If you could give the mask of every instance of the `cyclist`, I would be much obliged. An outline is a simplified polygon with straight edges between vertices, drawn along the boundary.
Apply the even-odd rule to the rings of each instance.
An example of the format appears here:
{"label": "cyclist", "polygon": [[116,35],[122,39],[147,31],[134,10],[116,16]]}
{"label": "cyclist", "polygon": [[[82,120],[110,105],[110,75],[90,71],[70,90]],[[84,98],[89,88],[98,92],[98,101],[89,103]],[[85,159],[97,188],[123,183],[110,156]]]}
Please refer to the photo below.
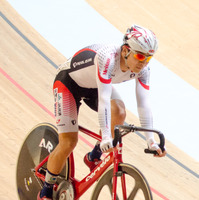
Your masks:
{"label": "cyclist", "polygon": [[[59,143],[55,149],[50,155],[47,165],[47,171],[45,179],[44,187],[38,195],[37,200],[52,200],[53,185],[56,181],[56,178],[63,168],[67,158],[76,146],[78,139],[78,113],[82,100],[92,109],[98,112],[98,116],[102,141],[96,144],[92,151],[85,155],[84,161],[91,171],[99,162],[102,152],[106,152],[112,148],[112,135],[114,126],[118,124],[123,124],[126,116],[125,107],[121,97],[114,88],[113,84],[133,79],[136,79],[136,92],[137,104],[140,122],[142,127],[152,128],[153,124],[152,115],[149,100],[149,77],[150,73],[149,62],[156,51],[158,47],[157,39],[153,32],[143,27],[136,25],[132,25],[127,31],[124,36],[124,41],[121,46],[97,44],[89,46],[79,51],[65,63],[61,65],[56,76],[53,87],[55,104],[54,108],[59,136]],[[158,157],[165,156],[166,151],[162,152],[154,139],[153,133],[145,132],[146,139],[149,149],[158,151]]]}

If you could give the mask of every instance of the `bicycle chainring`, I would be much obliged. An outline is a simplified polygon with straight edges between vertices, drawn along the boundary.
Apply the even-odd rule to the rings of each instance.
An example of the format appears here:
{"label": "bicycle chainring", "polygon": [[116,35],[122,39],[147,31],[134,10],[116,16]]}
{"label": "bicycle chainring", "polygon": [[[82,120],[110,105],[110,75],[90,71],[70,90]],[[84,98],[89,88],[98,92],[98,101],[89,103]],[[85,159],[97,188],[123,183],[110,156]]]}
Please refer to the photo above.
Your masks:
{"label": "bicycle chainring", "polygon": [[56,192],[55,193],[54,197],[55,195],[55,198],[53,199],[58,200],[74,200],[74,191],[73,186],[69,181],[63,180],[59,185]]}

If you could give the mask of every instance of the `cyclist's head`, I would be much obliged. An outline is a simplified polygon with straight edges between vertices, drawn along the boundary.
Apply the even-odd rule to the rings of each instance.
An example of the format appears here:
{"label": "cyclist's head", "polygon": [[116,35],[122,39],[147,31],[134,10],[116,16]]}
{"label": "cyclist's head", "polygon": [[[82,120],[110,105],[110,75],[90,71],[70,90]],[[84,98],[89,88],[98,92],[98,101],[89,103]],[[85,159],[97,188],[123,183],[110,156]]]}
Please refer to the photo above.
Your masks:
{"label": "cyclist's head", "polygon": [[131,50],[141,52],[145,54],[153,55],[156,51],[158,48],[158,42],[156,37],[154,33],[150,30],[146,28],[136,25],[132,25],[131,28],[128,28],[123,40],[124,44],[128,45],[129,46]]}

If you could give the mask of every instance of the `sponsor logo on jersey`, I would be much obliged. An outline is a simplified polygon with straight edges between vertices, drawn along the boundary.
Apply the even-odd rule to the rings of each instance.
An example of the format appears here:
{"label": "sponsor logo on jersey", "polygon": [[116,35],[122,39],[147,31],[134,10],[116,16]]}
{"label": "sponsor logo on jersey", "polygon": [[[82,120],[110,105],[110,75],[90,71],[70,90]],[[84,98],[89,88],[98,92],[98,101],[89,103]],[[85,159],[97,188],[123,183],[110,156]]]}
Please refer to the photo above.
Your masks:
{"label": "sponsor logo on jersey", "polygon": [[72,120],[71,122],[74,126],[76,124],[76,120]]}
{"label": "sponsor logo on jersey", "polygon": [[57,102],[55,102],[54,105],[54,114],[56,118],[57,115]]}
{"label": "sponsor logo on jersey", "polygon": [[62,98],[62,93],[58,93],[58,100],[59,102]]}
{"label": "sponsor logo on jersey", "polygon": [[58,108],[58,116],[61,116],[62,114],[62,103],[59,103],[57,104]]}
{"label": "sponsor logo on jersey", "polygon": [[55,88],[54,91],[54,100],[56,103],[57,99],[58,93],[58,88]]}
{"label": "sponsor logo on jersey", "polygon": [[108,125],[109,120],[108,122],[108,112],[106,108],[105,109],[105,118],[106,128],[110,127]]}
{"label": "sponsor logo on jersey", "polygon": [[73,67],[76,68],[78,66],[89,63],[90,62],[92,62],[92,58],[88,58],[88,59],[77,62],[75,62],[73,63]]}
{"label": "sponsor logo on jersey", "polygon": [[103,75],[107,74],[109,63],[110,65],[110,60],[112,59],[108,58],[106,63],[104,67],[103,74]]}
{"label": "sponsor logo on jersey", "polygon": [[57,126],[59,127],[64,126],[66,125],[64,124],[58,124]]}
{"label": "sponsor logo on jersey", "polygon": [[130,76],[130,78],[134,78],[135,77],[135,73],[131,73]]}
{"label": "sponsor logo on jersey", "polygon": [[55,100],[54,107],[54,114],[55,116],[59,116],[62,115],[62,93],[58,93],[58,88],[55,88],[54,91],[54,102]]}
{"label": "sponsor logo on jersey", "polygon": [[58,119],[56,122],[56,124],[60,124],[58,123],[62,120]]}
{"label": "sponsor logo on jersey", "polygon": [[117,53],[111,53],[110,56],[110,58],[107,58],[106,64],[105,64],[103,72],[103,75],[106,75],[108,71],[108,68],[110,64],[112,58],[117,56]]}

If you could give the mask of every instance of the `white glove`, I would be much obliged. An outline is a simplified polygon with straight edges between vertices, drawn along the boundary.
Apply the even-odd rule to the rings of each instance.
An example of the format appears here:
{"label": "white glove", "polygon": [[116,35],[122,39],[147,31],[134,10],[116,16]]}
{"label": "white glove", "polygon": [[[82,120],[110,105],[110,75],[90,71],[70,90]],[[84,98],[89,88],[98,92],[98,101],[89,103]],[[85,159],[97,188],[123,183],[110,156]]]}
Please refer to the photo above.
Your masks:
{"label": "white glove", "polygon": [[102,137],[101,143],[100,144],[100,148],[102,152],[105,152],[109,149],[113,147],[112,141],[112,137],[111,137],[105,136],[107,137]]}
{"label": "white glove", "polygon": [[148,147],[149,149],[153,151],[158,151],[156,150],[160,148],[156,142],[153,138],[151,138],[147,141]]}
{"label": "white glove", "polygon": [[163,153],[159,146],[153,138],[151,138],[147,140],[147,142],[149,150],[156,151],[158,155],[153,155],[156,157],[162,157],[166,155],[166,150],[165,146],[164,149]]}

